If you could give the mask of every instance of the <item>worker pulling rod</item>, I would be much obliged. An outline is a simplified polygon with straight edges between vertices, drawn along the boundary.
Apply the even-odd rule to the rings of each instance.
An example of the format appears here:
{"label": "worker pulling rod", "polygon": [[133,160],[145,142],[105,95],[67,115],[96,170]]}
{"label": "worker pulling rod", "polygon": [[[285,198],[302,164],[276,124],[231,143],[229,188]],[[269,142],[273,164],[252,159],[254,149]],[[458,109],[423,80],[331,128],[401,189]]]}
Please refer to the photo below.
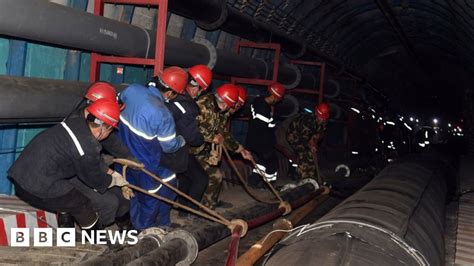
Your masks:
{"label": "worker pulling rod", "polygon": [[123,165],[122,173],[125,179],[127,167],[132,167],[141,171],[145,173],[151,177],[158,182],[167,187],[179,195],[185,198],[193,203],[200,208],[204,210],[207,214],[198,211],[190,207],[183,205],[179,203],[149,192],[148,191],[137,186],[130,184],[125,185],[132,189],[169,204],[175,207],[183,209],[192,213],[213,221],[222,224],[226,226],[232,231],[237,226],[242,227],[241,234],[241,238],[246,234],[247,230],[246,231],[247,226],[244,220],[238,219],[234,219],[230,221],[215,211],[200,203],[179,190],[165,182],[160,178],[156,175],[147,170],[142,166],[133,161],[125,159],[117,158],[113,160],[116,163]]}

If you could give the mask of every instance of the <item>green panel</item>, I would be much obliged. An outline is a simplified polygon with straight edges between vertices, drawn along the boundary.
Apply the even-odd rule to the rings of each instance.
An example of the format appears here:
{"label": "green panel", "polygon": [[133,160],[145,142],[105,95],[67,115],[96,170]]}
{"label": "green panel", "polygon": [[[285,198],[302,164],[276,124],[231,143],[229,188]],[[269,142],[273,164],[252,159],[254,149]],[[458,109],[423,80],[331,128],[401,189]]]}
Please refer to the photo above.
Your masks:
{"label": "green panel", "polygon": [[98,79],[102,81],[106,81],[110,82],[112,78],[112,67],[114,67],[110,64],[107,64],[104,63],[100,64],[100,79]]}
{"label": "green panel", "polygon": [[80,81],[88,82],[89,81],[90,61],[90,53],[87,53],[83,52],[81,56],[80,76]]}
{"label": "green panel", "polygon": [[6,74],[7,70],[6,68],[6,64],[8,59],[9,47],[9,42],[7,39],[1,38],[0,39],[0,74]]}
{"label": "green panel", "polygon": [[25,72],[25,76],[56,79],[63,79],[67,50],[65,49],[42,45],[36,44],[28,44],[26,63]]}
{"label": "green panel", "polygon": [[126,69],[125,73],[124,82],[129,84],[134,83],[144,84],[152,77],[153,73],[152,69],[145,69],[142,67],[137,67],[127,66]]}

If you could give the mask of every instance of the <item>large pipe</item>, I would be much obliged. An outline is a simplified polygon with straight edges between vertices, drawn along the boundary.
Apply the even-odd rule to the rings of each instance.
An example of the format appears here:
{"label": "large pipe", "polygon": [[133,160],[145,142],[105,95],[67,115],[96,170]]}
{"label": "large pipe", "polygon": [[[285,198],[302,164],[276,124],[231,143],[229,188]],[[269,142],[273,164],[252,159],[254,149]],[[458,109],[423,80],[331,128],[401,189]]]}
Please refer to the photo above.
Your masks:
{"label": "large pipe", "polygon": [[452,163],[440,154],[429,153],[408,156],[390,164],[368,184],[315,223],[295,231],[275,248],[266,262],[269,265],[312,265],[316,263],[322,265],[341,265],[345,264],[358,265],[444,265],[444,229],[446,186],[446,179],[454,177],[450,167]]}
{"label": "large pipe", "polygon": [[[183,228],[192,235],[195,240],[195,245],[201,250],[228,236],[230,234],[229,230],[226,226],[205,220],[199,222]],[[256,203],[251,207],[239,212],[227,212],[223,214],[226,217],[232,219],[234,218],[246,220],[250,229],[261,225],[274,219],[283,213],[280,207],[277,209],[275,204],[270,204]],[[284,200],[290,202],[292,209],[296,209],[303,205],[322,193],[327,190],[323,188],[316,190],[312,184],[304,184],[286,192],[281,195]],[[143,256],[146,261],[152,261],[157,256],[161,256],[164,254],[169,257],[176,256],[171,254],[166,250],[161,252],[160,248],[154,248],[156,249],[143,251]],[[115,258],[114,261],[119,261],[125,264],[130,257],[129,252],[125,251],[131,247],[126,247],[119,253],[108,254],[107,257],[122,257],[120,258]],[[103,256],[97,256],[87,261],[87,265],[99,265],[104,261]],[[181,253],[185,247],[189,247],[189,244],[186,245],[182,244],[177,247],[177,252]],[[168,234],[172,234],[176,231],[174,231]],[[278,216],[274,215],[278,212]],[[142,259],[137,261],[144,261]]]}
{"label": "large pipe", "polygon": [[[103,17],[90,14],[77,9],[52,3],[45,0],[32,1],[28,0],[2,0],[0,11],[0,34],[68,47],[107,54],[123,56],[154,58],[155,32],[136,26]],[[214,72],[225,75],[251,78],[268,79],[272,72],[271,67],[264,61],[218,49],[217,50],[210,43],[192,42],[167,35],[165,49],[165,64],[187,67],[197,64],[207,64],[214,65]],[[285,65],[281,65],[279,69],[279,81],[290,88],[296,87],[300,80],[300,74],[296,68]]]}

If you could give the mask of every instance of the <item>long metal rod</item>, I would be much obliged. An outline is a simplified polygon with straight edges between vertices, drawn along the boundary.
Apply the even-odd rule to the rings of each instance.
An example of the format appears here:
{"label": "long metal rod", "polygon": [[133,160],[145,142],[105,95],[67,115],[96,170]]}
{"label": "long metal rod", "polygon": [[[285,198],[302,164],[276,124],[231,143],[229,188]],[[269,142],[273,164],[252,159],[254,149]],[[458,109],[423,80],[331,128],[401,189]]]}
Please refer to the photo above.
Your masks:
{"label": "long metal rod", "polygon": [[309,202],[302,207],[296,210],[292,213],[288,219],[281,219],[274,224],[274,229],[270,233],[266,235],[262,238],[247,251],[243,255],[238,258],[236,265],[239,266],[248,266],[252,265],[268,251],[272,246],[286,235],[293,227],[295,225],[329,197],[329,188],[324,187],[324,191],[319,195]]}

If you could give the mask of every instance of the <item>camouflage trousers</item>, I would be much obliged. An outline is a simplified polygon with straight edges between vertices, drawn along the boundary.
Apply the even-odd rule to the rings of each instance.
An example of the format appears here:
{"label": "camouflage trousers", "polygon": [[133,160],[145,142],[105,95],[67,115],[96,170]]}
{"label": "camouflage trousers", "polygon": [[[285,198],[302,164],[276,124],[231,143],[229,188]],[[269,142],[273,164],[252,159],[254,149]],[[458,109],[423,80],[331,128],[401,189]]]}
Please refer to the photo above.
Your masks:
{"label": "camouflage trousers", "polygon": [[314,154],[312,153],[310,148],[306,145],[295,145],[291,147],[295,151],[298,162],[298,166],[297,171],[301,181],[302,179],[311,178],[317,180],[318,180],[317,173],[318,175],[317,168],[314,158]]}
{"label": "camouflage trousers", "polygon": [[215,209],[221,189],[223,180],[223,174],[219,167],[219,166],[210,165],[202,158],[196,156],[199,162],[208,175],[209,177],[209,182],[206,190],[202,198],[201,202],[206,206],[212,209]]}

